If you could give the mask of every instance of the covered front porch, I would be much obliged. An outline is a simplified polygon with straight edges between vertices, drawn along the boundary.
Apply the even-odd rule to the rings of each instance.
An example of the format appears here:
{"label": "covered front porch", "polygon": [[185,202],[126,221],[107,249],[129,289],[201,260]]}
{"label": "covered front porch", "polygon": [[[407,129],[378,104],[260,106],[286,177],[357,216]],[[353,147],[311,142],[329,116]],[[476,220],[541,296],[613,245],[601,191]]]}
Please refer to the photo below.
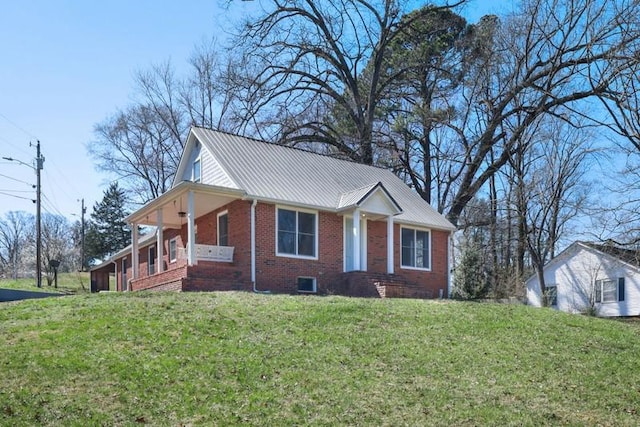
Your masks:
{"label": "covered front porch", "polygon": [[[244,196],[244,191],[184,181],[126,218],[132,229],[132,240],[130,256],[131,274],[127,281],[127,290],[155,289],[160,290],[193,290],[195,281],[208,273],[210,279],[227,280],[233,275],[232,271],[235,267],[234,252],[235,248],[227,243],[226,238],[222,242],[220,231],[211,233],[211,228],[207,227],[209,220],[207,216]],[[145,241],[146,251],[142,251],[142,263],[139,230],[142,226],[155,227],[155,241]],[[146,270],[141,272],[141,266],[146,265]],[[201,232],[197,233],[199,221]],[[220,228],[218,223],[213,230]]]}

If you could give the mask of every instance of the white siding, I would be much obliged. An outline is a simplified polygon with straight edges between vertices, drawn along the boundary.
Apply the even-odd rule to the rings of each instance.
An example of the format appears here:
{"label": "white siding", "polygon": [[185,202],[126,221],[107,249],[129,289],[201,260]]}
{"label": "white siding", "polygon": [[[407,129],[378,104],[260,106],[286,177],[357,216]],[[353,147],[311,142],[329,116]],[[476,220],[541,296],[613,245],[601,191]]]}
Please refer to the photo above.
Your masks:
{"label": "white siding", "polygon": [[220,164],[211,154],[208,150],[202,150],[201,160],[202,168],[202,183],[210,185],[233,188],[238,188],[223,169]]}
{"label": "white siding", "polygon": [[[614,316],[633,316],[640,315],[640,275],[638,270],[608,255],[576,243],[546,266],[544,271],[545,283],[549,285],[555,284],[557,288],[557,309],[568,312],[582,312],[589,306],[589,302],[592,297],[595,281],[602,279],[617,279],[621,277],[625,277],[625,301],[596,304],[598,315],[607,317]],[[527,281],[527,300],[530,305],[541,306],[541,301],[539,285],[537,277],[533,277]]]}

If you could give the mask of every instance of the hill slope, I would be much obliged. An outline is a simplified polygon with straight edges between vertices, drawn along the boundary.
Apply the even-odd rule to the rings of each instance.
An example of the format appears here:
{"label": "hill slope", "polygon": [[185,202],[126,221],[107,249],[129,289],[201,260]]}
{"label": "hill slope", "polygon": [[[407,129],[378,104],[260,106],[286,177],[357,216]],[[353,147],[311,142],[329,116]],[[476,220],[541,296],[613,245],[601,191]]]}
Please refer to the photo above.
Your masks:
{"label": "hill slope", "polygon": [[0,364],[3,382],[0,391],[0,425],[134,425],[142,423],[153,425],[296,425],[511,425],[570,424],[633,425],[640,423],[640,344],[636,325],[519,306],[410,300],[370,300],[335,297],[299,297],[229,293],[201,294],[149,294],[84,295],[0,305]]}

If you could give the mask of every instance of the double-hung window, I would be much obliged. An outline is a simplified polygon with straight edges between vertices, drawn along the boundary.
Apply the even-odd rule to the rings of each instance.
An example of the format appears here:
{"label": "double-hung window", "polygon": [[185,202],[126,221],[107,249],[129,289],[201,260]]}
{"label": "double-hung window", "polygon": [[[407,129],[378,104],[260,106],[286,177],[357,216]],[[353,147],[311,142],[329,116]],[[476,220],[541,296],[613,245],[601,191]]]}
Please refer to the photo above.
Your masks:
{"label": "double-hung window", "polygon": [[170,262],[175,262],[177,258],[177,243],[176,238],[173,238],[169,240],[169,258]]}
{"label": "double-hung window", "polygon": [[228,246],[228,213],[226,210],[225,212],[219,213],[217,217],[217,237],[218,246]]}
{"label": "double-hung window", "polygon": [[595,285],[595,303],[606,303],[624,301],[625,296],[625,279],[623,277],[616,279],[604,279],[596,280]]}
{"label": "double-hung window", "polygon": [[430,232],[425,230],[421,230],[403,227],[401,231],[401,267],[429,270],[431,269],[430,263],[431,259],[430,254]]}
{"label": "double-hung window", "polygon": [[309,258],[317,258],[317,214],[309,212],[293,210],[281,208],[277,208],[276,228],[277,230],[277,255],[286,256],[295,256]]}

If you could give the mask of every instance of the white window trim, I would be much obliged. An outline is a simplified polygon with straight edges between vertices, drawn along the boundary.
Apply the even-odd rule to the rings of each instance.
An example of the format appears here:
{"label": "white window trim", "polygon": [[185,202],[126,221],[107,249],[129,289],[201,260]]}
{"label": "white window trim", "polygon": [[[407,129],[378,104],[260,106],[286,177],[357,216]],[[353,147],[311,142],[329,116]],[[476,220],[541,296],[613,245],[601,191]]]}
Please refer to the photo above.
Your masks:
{"label": "white window trim", "polygon": [[[172,237],[174,238],[169,239],[168,249],[169,261],[171,263],[173,263],[177,261],[178,250],[176,237]],[[172,257],[171,251],[171,247],[172,241],[175,245],[175,252]]]}
{"label": "white window trim", "polygon": [[[614,278],[606,277],[604,278],[595,280],[595,287],[599,286],[600,290],[600,301],[595,304],[611,304],[620,302],[619,287],[619,278]],[[608,282],[613,282],[616,290],[616,296],[615,300],[611,301],[604,301],[604,292],[603,285],[605,281]],[[596,294],[596,289],[594,289],[594,299]]]}
{"label": "white window trim", "polygon": [[[275,252],[276,256],[290,258],[313,260],[318,260],[319,232],[318,234],[319,226],[319,211],[281,205],[275,205]],[[315,215],[315,235],[314,250],[315,256],[309,256],[284,253],[280,253],[278,250],[278,233],[279,229],[278,218],[278,210],[281,209],[297,212],[309,213]],[[296,237],[298,231],[296,229]],[[296,246],[297,244],[297,238],[296,240]]]}
{"label": "white window trim", "polygon": [[[199,154],[194,160],[192,164],[191,176],[191,180],[194,182],[198,183],[202,183],[202,162],[201,157]],[[200,176],[196,182],[195,171],[195,164],[198,163],[200,167]]]}
{"label": "white window trim", "polygon": [[[156,274],[157,270],[157,251],[153,251],[156,252],[152,258],[151,255],[151,251],[155,249],[155,245],[150,245],[147,250],[147,272],[148,276],[150,276],[154,274]],[[151,270],[151,261],[153,260],[154,271],[152,273]]]}
{"label": "white window trim", "polygon": [[[297,292],[302,293],[309,293],[307,294],[317,293],[317,279],[316,277],[304,276],[298,276],[296,279]],[[298,287],[298,280],[300,279],[311,279],[313,282],[313,290],[311,291],[300,290]]]}
{"label": "white window trim", "polygon": [[220,242],[220,226],[219,228],[220,222],[220,217],[227,215],[227,241],[229,237],[229,219],[228,210],[225,210],[217,214],[216,221],[216,241],[219,247],[220,245],[221,247]]}
{"label": "white window trim", "polygon": [[[432,244],[432,233],[430,229],[425,228],[405,226],[401,225],[400,229],[399,238],[399,248],[400,250],[399,254],[400,262],[400,268],[407,270],[428,271],[432,271],[432,253],[433,249]],[[420,231],[427,232],[429,237],[429,247],[428,256],[429,268],[420,267],[408,266],[403,265],[403,261],[402,250],[403,248],[402,243],[402,229],[414,230],[414,239],[415,237],[415,232]]]}

